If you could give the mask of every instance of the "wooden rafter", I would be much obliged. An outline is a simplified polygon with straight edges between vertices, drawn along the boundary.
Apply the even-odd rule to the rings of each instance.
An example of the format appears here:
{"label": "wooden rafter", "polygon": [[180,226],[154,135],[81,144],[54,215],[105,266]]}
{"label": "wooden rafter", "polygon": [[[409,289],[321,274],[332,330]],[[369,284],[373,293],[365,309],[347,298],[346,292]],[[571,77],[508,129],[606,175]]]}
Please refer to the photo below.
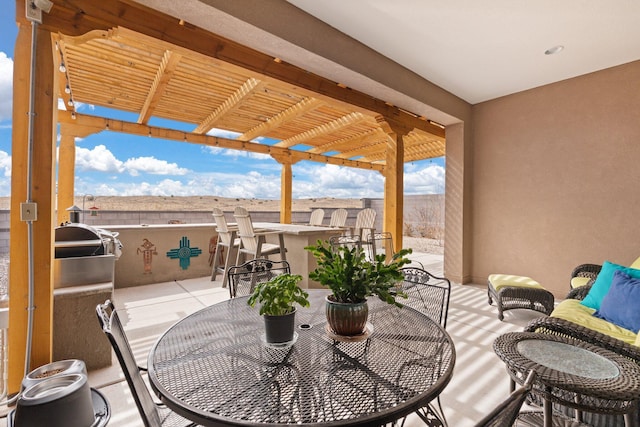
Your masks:
{"label": "wooden rafter", "polygon": [[314,153],[324,153],[332,151],[344,152],[345,151],[357,151],[361,147],[366,146],[374,142],[386,139],[390,137],[377,127],[362,134],[336,140],[326,144],[312,148],[307,151]]}
{"label": "wooden rafter", "polygon": [[227,114],[241,107],[244,101],[248,98],[255,92],[265,85],[266,83],[254,78],[250,78],[231,96],[228,98],[199,125],[193,132],[199,134],[205,133],[212,129],[219,120]]}
{"label": "wooden rafter", "polygon": [[296,145],[305,143],[316,137],[330,133],[336,132],[343,128],[348,127],[366,120],[369,119],[361,113],[355,112],[327,123],[277,143],[276,145],[282,147],[290,147]]}
{"label": "wooden rafter", "polygon": [[[334,156],[340,158],[351,158],[360,156],[369,158],[372,154],[379,153],[384,154],[386,150],[386,139],[378,142],[373,143],[366,146],[356,148],[352,150],[346,150]],[[384,160],[384,158],[376,158],[376,160]]]}
{"label": "wooden rafter", "polygon": [[267,120],[261,124],[251,129],[238,137],[239,140],[248,141],[253,139],[261,135],[267,134],[271,130],[276,128],[305,114],[321,106],[324,102],[315,98],[305,98],[300,102],[285,110],[279,113],[275,116]]}
{"label": "wooden rafter", "polygon": [[162,96],[182,56],[178,53],[166,50],[163,56],[162,61],[159,67],[151,87],[149,91],[137,121],[139,123],[147,123],[153,112],[159,100]]}

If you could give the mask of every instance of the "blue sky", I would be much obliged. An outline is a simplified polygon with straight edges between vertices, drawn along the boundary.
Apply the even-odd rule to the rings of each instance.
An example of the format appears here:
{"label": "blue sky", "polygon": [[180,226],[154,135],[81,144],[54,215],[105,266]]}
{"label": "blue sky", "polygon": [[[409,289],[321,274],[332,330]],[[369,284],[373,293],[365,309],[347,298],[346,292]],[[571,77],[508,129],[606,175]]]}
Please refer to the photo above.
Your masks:
{"label": "blue sky", "polygon": [[[132,136],[110,132],[102,132],[83,139],[76,139],[76,195],[88,194],[99,195],[150,195],[171,196],[212,195],[226,197],[280,199],[280,165],[269,156],[145,137]],[[310,162],[300,162],[293,165],[293,198],[329,197],[344,198],[383,197],[384,178],[379,172],[347,168]],[[0,18],[0,196],[10,196],[11,162],[11,122],[13,53],[17,29],[15,22],[15,1],[7,0]],[[419,194],[440,193],[444,192],[444,158],[405,164],[405,194]],[[80,105],[77,110],[88,114],[103,115],[107,110],[88,105]],[[137,116],[110,112],[111,117],[135,122]],[[164,126],[162,120],[152,119],[150,125]],[[233,134],[217,131],[220,136],[233,137]],[[269,145],[275,141],[258,140]],[[189,130],[195,126],[189,125],[182,129]]]}

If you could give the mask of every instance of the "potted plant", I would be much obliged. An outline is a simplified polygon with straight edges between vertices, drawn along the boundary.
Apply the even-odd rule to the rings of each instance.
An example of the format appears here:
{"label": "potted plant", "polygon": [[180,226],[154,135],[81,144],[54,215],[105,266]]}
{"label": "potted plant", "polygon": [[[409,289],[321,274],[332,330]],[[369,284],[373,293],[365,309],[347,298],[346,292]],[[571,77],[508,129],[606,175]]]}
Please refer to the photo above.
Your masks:
{"label": "potted plant", "polygon": [[402,306],[395,298],[407,296],[395,286],[403,279],[401,267],[412,262],[404,256],[411,253],[411,249],[403,249],[393,255],[392,259],[387,263],[385,255],[378,255],[372,260],[368,261],[362,248],[342,246],[332,249],[328,242],[318,241],[316,246],[305,247],[316,259],[318,266],[315,270],[309,273],[309,278],[318,282],[331,290],[332,294],[326,297],[326,314],[329,325],[335,334],[346,336],[361,335],[365,330],[368,314],[367,297],[376,296],[387,303]]}
{"label": "potted plant", "polygon": [[260,304],[260,315],[264,315],[266,343],[279,343],[292,342],[294,335],[295,315],[296,309],[295,304],[305,307],[309,307],[308,293],[299,287],[298,284],[303,278],[299,275],[294,275],[286,273],[274,277],[266,282],[257,284],[254,290],[248,300],[248,304],[253,307],[256,303]]}

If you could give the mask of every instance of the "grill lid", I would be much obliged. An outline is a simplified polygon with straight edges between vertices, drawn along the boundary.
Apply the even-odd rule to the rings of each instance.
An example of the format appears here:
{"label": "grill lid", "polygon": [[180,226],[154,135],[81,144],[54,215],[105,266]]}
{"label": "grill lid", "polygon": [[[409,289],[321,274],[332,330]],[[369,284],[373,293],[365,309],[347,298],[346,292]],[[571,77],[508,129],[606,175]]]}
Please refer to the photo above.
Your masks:
{"label": "grill lid", "polygon": [[89,256],[111,254],[115,253],[119,255],[120,242],[116,239],[117,233],[112,233],[106,230],[95,228],[85,224],[77,223],[68,223],[55,228],[55,258],[61,258]]}

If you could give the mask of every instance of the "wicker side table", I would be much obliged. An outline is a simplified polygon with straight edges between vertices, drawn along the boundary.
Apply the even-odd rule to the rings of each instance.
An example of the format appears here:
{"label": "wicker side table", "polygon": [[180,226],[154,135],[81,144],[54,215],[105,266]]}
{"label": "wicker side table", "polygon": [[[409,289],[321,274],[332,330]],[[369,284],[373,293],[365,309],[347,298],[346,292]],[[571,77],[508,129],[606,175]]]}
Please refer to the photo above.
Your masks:
{"label": "wicker side table", "polygon": [[548,315],[554,310],[554,298],[553,294],[542,287],[539,283],[528,277],[502,274],[491,274],[488,278],[488,303],[491,305],[495,299],[498,310],[498,318],[502,321],[504,317],[503,313],[508,310],[515,309],[528,309],[540,312]]}
{"label": "wicker side table", "polygon": [[552,403],[575,409],[579,420],[582,411],[599,413],[624,415],[625,425],[629,427],[639,425],[635,416],[640,395],[640,366],[631,360],[603,348],[567,337],[527,332],[503,334],[494,341],[494,351],[505,362],[507,370],[514,381],[522,383],[529,371],[534,370],[537,374],[532,392],[544,399],[544,427],[552,425]]}

